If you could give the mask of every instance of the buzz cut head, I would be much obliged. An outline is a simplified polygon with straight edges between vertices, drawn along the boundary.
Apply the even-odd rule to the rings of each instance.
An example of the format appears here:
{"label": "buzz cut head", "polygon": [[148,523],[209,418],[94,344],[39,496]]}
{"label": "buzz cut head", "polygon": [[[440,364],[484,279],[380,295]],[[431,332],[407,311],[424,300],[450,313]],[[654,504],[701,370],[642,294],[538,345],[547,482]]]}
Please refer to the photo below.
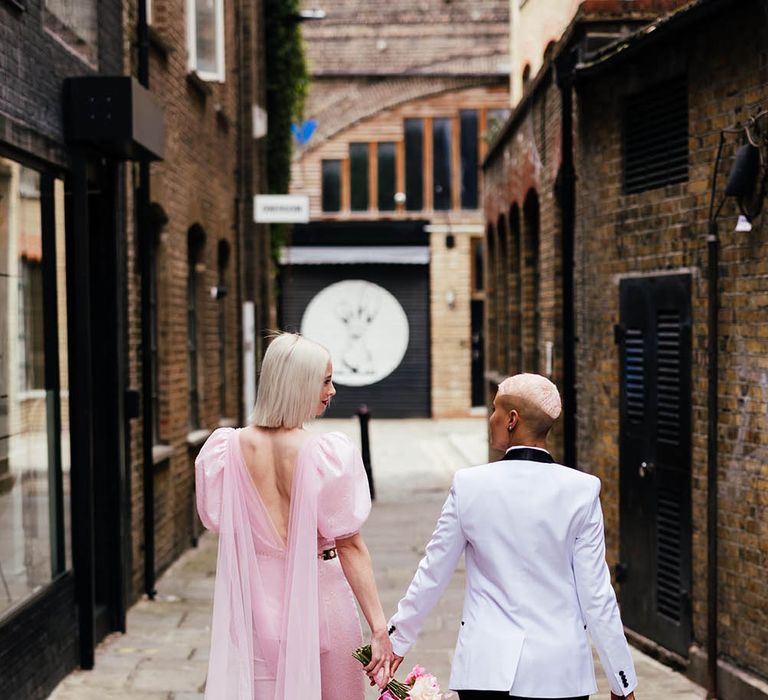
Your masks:
{"label": "buzz cut head", "polygon": [[547,435],[552,426],[561,413],[562,407],[560,395],[555,384],[545,377],[537,374],[527,373],[522,373],[504,379],[498,386],[498,395],[504,406],[508,410],[516,409],[521,418],[534,433],[543,437]]}

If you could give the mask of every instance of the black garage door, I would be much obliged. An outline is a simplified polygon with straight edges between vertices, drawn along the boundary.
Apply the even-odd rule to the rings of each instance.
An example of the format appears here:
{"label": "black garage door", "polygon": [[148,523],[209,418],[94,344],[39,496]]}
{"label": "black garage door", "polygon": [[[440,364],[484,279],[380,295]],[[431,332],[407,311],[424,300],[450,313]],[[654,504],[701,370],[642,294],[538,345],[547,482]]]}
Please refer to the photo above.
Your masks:
{"label": "black garage door", "polygon": [[349,417],[362,404],[367,404],[373,417],[426,417],[430,415],[429,316],[428,265],[424,264],[336,264],[284,265],[281,271],[281,328],[299,331],[329,347],[333,357],[337,394],[327,414],[331,417]]}

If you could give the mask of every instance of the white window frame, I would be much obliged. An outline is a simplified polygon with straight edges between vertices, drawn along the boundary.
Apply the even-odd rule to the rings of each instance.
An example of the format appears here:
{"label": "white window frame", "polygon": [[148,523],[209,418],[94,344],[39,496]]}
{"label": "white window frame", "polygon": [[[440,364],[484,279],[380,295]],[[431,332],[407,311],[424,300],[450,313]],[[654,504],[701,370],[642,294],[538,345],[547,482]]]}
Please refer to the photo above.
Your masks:
{"label": "white window frame", "polygon": [[195,73],[202,80],[214,82],[225,82],[224,11],[224,0],[213,0],[216,4],[215,13],[216,55],[217,71],[202,71],[197,69],[197,54],[196,7],[195,9],[196,0],[187,0],[187,36],[188,58],[188,70]]}

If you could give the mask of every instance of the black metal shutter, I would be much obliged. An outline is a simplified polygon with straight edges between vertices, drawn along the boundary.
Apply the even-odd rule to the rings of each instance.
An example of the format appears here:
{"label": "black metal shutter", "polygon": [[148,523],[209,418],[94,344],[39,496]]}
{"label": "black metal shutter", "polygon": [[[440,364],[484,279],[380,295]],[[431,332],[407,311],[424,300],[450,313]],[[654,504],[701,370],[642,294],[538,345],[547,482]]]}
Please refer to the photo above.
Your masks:
{"label": "black metal shutter", "polygon": [[293,265],[283,275],[281,314],[281,327],[287,330],[299,331],[304,310],[315,295],[331,284],[348,279],[358,279],[370,281],[388,290],[403,307],[409,323],[409,344],[402,362],[389,376],[373,384],[357,387],[337,385],[337,393],[326,415],[330,417],[349,417],[362,404],[367,404],[373,417],[389,418],[400,417],[428,417],[430,413],[430,370],[429,353],[430,343],[428,265],[368,264],[350,264],[346,265]]}
{"label": "black metal shutter", "polygon": [[687,81],[685,77],[679,77],[625,98],[623,111],[624,183],[624,193],[629,194],[650,190],[670,184],[688,181],[688,106]]}

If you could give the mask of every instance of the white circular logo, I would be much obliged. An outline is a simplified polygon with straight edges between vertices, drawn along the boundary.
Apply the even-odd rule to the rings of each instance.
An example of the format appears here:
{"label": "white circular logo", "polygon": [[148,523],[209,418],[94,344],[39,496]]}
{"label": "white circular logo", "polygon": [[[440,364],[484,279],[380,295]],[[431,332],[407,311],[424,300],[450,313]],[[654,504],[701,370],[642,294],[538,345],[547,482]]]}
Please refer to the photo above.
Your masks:
{"label": "white circular logo", "polygon": [[306,307],[301,324],[301,334],[326,346],[332,355],[334,381],[345,386],[365,386],[380,381],[392,373],[400,364],[408,347],[409,337],[409,324],[403,308],[394,296],[380,285],[364,280],[346,280],[329,285],[319,292]]}

